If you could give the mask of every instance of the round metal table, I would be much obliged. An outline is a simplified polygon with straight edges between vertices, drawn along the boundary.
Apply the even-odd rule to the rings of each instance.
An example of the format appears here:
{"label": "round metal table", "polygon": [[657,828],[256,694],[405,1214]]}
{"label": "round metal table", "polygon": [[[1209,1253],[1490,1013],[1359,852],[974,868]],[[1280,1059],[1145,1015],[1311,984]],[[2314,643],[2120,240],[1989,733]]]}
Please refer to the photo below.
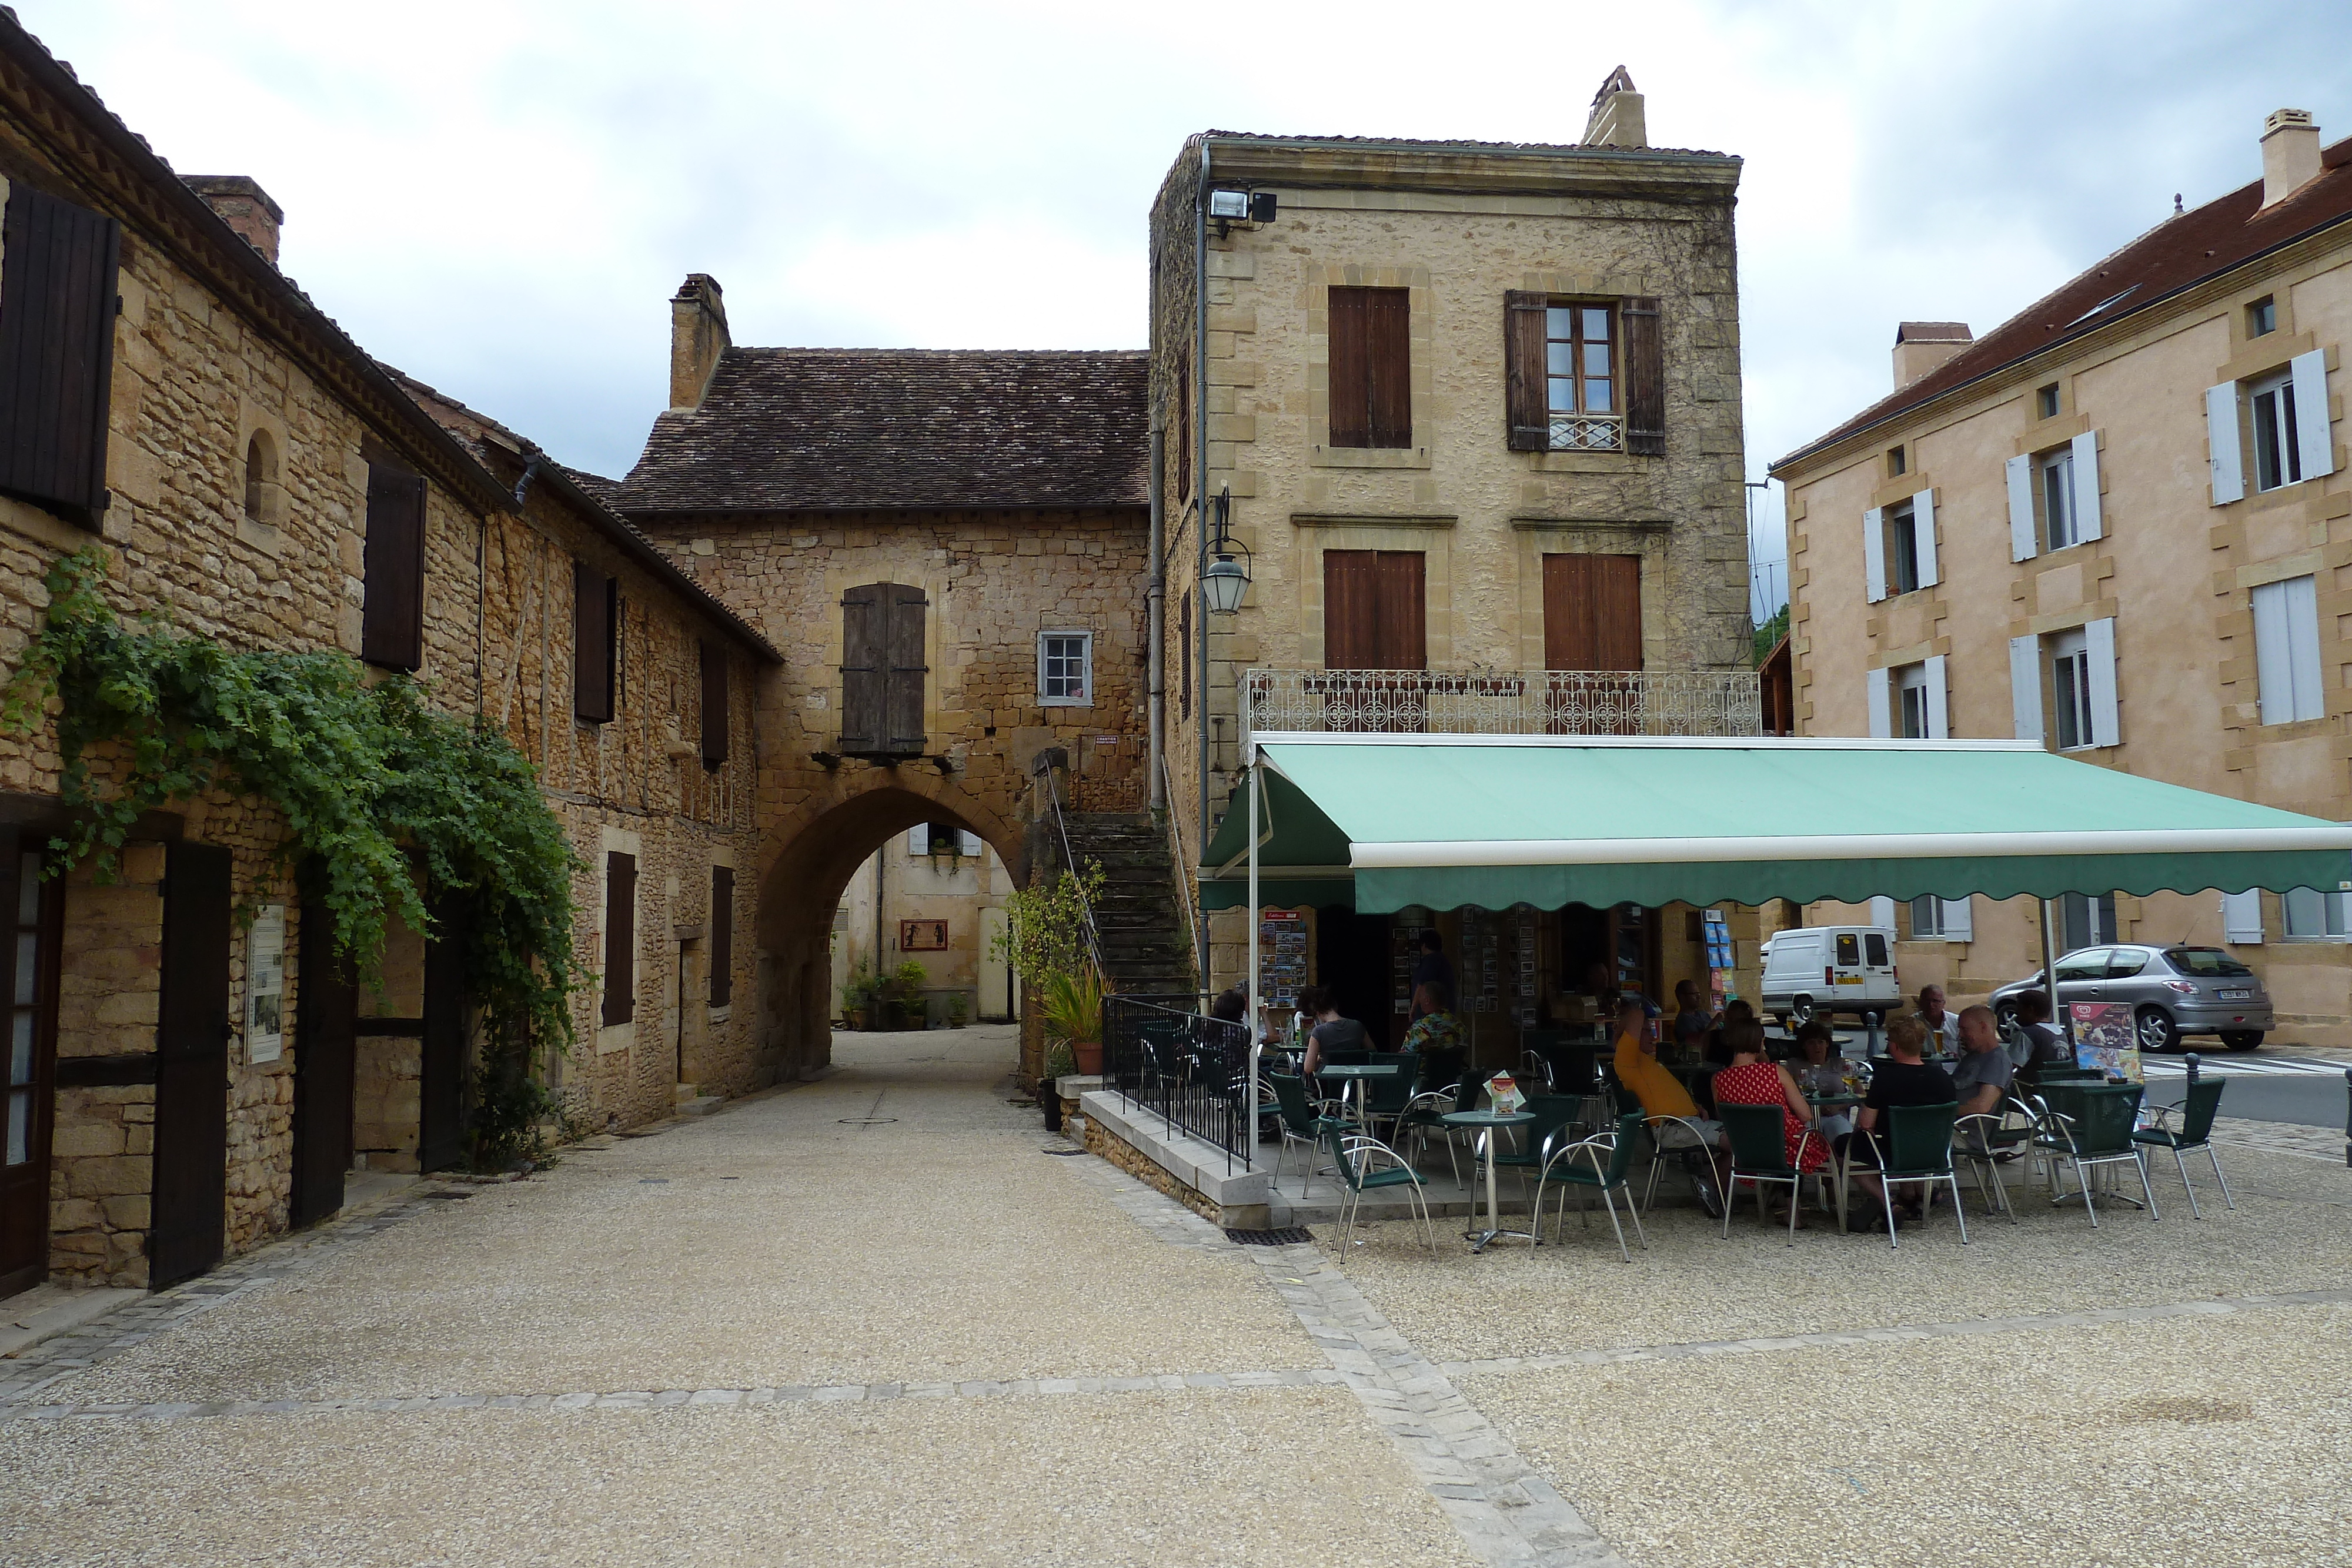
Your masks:
{"label": "round metal table", "polygon": [[1407,1071],[1406,1064],[1395,1063],[1327,1065],[1320,1067],[1315,1075],[1318,1079],[1336,1079],[1342,1082],[1343,1101],[1349,1093],[1354,1096],[1357,1123],[1363,1124],[1364,1082],[1373,1078],[1390,1078],[1401,1076]]}
{"label": "round metal table", "polygon": [[1507,1236],[1536,1240],[1532,1231],[1506,1230],[1500,1227],[1493,1146],[1496,1129],[1535,1122],[1534,1114],[1523,1112],[1500,1113],[1487,1110],[1445,1113],[1441,1119],[1446,1125],[1472,1129],[1479,1134],[1478,1153],[1485,1159],[1487,1228],[1482,1231],[1464,1232],[1472,1242],[1473,1252],[1482,1252],[1495,1239]]}

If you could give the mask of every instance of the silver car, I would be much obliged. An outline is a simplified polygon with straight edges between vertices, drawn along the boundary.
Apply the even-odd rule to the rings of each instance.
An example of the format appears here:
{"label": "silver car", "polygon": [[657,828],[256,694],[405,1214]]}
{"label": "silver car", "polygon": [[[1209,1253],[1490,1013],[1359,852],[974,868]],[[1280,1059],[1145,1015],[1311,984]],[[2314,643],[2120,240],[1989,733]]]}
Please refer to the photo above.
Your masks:
{"label": "silver car", "polygon": [[[2254,1051],[2274,1023],[2271,998],[2253,971],[2221,949],[2210,946],[2116,945],[2076,949],[2057,960],[2058,1001],[2119,1003],[2132,1005],[2139,1049],[2151,1052],[2174,1050],[2183,1035],[2216,1034],[2230,1051]],[[2045,988],[2039,970],[2033,976],[1994,990],[1990,999],[2005,1037],[2011,1032],[2017,998],[2024,993]]]}

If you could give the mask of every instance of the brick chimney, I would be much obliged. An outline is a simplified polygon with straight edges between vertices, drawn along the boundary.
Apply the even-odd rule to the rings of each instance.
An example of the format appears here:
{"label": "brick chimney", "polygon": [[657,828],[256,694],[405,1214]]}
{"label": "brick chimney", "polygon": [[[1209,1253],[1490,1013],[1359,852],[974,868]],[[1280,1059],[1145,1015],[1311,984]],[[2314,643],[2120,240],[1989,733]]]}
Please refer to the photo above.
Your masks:
{"label": "brick chimney", "polygon": [[1894,389],[1899,391],[1915,382],[1967,348],[1972,341],[1972,334],[1966,323],[1911,321],[1899,324],[1893,351]]}
{"label": "brick chimney", "polygon": [[205,199],[215,213],[275,267],[278,261],[283,210],[251,177],[240,175],[200,176],[186,176],[184,183]]}
{"label": "brick chimney", "polygon": [[1626,68],[1621,64],[1606,78],[1594,99],[1581,145],[1633,148],[1647,148],[1643,96],[1636,89]]}
{"label": "brick chimney", "polygon": [[689,274],[673,298],[670,406],[674,413],[698,407],[724,350],[731,346],[720,285],[708,274]]}
{"label": "brick chimney", "polygon": [[2262,207],[2265,209],[2284,200],[2320,175],[2322,169],[2321,135],[2311,110],[2284,108],[2273,111],[2266,119],[2260,141],[2263,156],[2263,187]]}

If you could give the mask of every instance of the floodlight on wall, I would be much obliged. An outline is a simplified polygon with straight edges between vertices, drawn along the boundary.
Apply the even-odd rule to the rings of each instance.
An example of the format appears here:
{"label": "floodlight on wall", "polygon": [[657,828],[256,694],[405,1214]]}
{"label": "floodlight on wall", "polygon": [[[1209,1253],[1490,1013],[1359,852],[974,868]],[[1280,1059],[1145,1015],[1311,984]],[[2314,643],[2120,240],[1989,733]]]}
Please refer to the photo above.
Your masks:
{"label": "floodlight on wall", "polygon": [[1216,531],[1208,547],[1216,559],[1207,567],[1201,587],[1203,605],[1210,613],[1228,615],[1238,612],[1251,580],[1246,564],[1234,559],[1236,552],[1245,558],[1252,556],[1247,547],[1230,537],[1230,489],[1222,489],[1212,504]]}
{"label": "floodlight on wall", "polygon": [[1275,222],[1278,202],[1274,193],[1230,189],[1213,189],[1208,195],[1207,216],[1217,222],[1220,239],[1223,238],[1231,224],[1241,223],[1261,225]]}

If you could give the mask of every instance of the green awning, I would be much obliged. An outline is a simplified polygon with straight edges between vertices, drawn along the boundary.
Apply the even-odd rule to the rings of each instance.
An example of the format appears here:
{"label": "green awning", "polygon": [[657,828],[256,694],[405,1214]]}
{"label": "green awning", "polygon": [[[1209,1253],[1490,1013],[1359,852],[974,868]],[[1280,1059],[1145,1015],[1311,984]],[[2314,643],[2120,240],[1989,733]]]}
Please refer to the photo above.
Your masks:
{"label": "green awning", "polygon": [[[2029,742],[1328,735],[1259,736],[1257,752],[1265,768],[1259,900],[1265,906],[1345,903],[1368,912],[1431,908],[1738,903],[2034,894],[2352,888],[2352,827],[2138,777],[2051,753]],[[1247,903],[1246,800],[1238,790],[1203,859],[1202,904],[1213,910]]]}

